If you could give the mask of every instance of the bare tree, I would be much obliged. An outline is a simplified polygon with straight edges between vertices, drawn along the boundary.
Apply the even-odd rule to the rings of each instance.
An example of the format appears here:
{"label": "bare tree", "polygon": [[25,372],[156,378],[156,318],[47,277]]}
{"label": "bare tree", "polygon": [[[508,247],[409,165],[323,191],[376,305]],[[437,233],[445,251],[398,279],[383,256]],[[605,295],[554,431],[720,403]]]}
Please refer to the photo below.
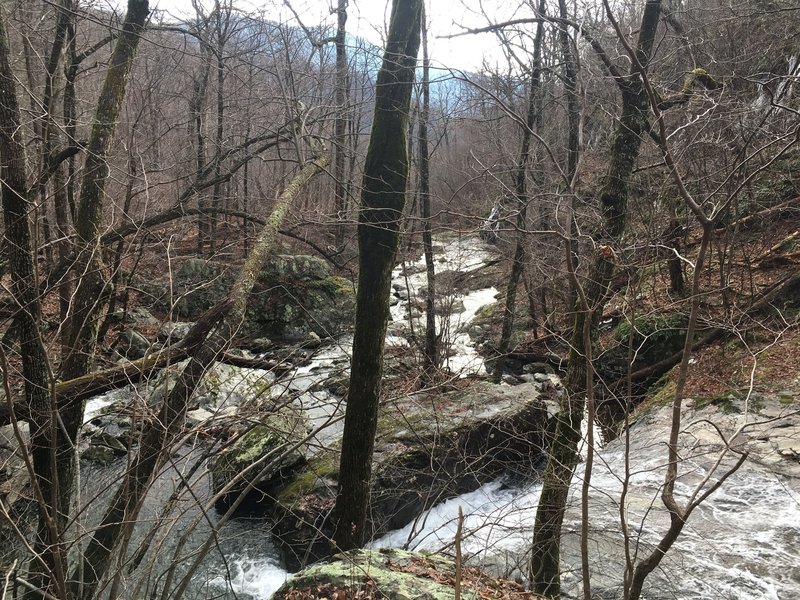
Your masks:
{"label": "bare tree", "polygon": [[334,544],[342,551],[362,546],[365,536],[365,525],[370,485],[371,466],[383,367],[383,351],[388,320],[391,274],[395,261],[407,184],[408,160],[405,138],[419,44],[422,7],[422,0],[395,0],[383,63],[377,79],[375,111],[364,173],[359,224],[359,277],[351,371],[339,472],[339,487],[334,511],[335,527]]}

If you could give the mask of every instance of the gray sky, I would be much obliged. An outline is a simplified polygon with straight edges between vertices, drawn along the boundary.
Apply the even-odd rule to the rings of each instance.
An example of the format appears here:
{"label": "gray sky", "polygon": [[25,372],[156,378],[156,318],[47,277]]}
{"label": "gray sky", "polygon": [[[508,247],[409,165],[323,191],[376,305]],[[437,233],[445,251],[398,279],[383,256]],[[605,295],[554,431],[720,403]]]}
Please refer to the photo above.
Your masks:
{"label": "gray sky", "polygon": [[[499,44],[494,34],[490,33],[447,39],[439,37],[461,32],[462,26],[471,28],[487,26],[487,17],[481,14],[481,9],[495,22],[518,16],[509,6],[508,0],[428,0],[426,4],[431,38],[429,44],[431,58],[434,64],[461,69],[478,69],[486,56],[491,64],[505,61],[498,50]],[[381,44],[388,23],[390,2],[386,0],[350,0],[348,11],[348,33],[362,37],[377,45]],[[331,15],[331,1],[334,5],[337,0],[290,0],[306,26],[314,26],[323,23],[335,24],[335,17]],[[268,17],[283,22],[291,22],[295,20],[281,0],[234,0],[234,5],[248,12],[265,11]],[[177,16],[193,15],[191,0],[150,0],[151,7],[165,10]],[[123,9],[126,0],[99,0]],[[213,0],[200,0],[207,6],[213,5]]]}

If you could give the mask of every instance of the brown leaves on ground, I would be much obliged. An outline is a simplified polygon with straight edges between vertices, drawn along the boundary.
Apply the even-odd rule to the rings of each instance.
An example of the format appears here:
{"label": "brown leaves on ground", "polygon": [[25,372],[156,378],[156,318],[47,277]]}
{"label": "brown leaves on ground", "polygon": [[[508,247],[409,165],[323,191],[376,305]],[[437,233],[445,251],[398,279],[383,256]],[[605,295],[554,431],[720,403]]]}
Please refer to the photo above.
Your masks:
{"label": "brown leaves on ground", "polygon": [[283,596],[283,600],[375,600],[388,598],[380,593],[373,579],[365,576],[365,580],[361,585],[343,587],[329,583],[316,585],[303,588],[293,588],[287,594]]}
{"label": "brown leaves on ground", "polygon": [[[474,592],[484,600],[537,600],[538,596],[524,589],[522,585],[514,581],[492,577],[475,567],[465,567],[462,571],[461,589],[468,589]],[[388,569],[396,571],[410,573],[419,577],[425,577],[449,587],[455,587],[455,578],[452,573],[444,573],[438,570],[429,562],[422,558],[416,558],[409,563],[399,564],[390,562],[386,565]]]}

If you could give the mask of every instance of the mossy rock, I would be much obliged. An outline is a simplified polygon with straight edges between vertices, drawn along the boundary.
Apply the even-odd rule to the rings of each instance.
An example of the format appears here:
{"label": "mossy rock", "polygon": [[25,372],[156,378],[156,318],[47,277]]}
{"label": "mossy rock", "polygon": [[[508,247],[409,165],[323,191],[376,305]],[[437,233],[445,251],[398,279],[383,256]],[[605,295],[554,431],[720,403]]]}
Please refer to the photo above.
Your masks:
{"label": "mossy rock", "polygon": [[235,442],[216,457],[211,468],[213,490],[215,494],[230,486],[220,502],[224,506],[250,486],[265,499],[272,500],[275,492],[294,470],[305,463],[306,447],[303,441],[307,434],[307,421],[305,415],[299,410],[289,405],[263,419],[261,424],[255,426],[247,431]]}
{"label": "mossy rock", "polygon": [[[547,438],[554,399],[549,403],[538,385],[530,383],[512,387],[482,382],[464,390],[444,394],[412,395],[382,406],[379,413],[373,459],[369,532],[374,537],[405,525],[435,503],[476,489],[481,485],[504,475],[523,479],[534,475],[549,443]],[[328,517],[335,501],[340,445],[339,441],[322,450],[297,471],[279,494],[273,515],[273,532],[285,563],[292,571],[329,556],[333,522]]]}
{"label": "mossy rock", "polygon": [[[378,550],[358,550],[334,556],[329,562],[312,566],[291,578],[273,595],[273,600],[290,600],[319,597],[315,595],[304,595],[305,590],[338,590],[352,592],[345,597],[357,597],[358,592],[364,593],[366,597],[393,600],[450,600],[454,597],[453,585],[448,582],[454,578],[455,566],[452,560],[441,555],[416,553],[394,549]],[[478,596],[473,590],[463,589],[461,597],[465,600],[478,600]],[[436,579],[427,575],[435,573]]]}
{"label": "mossy rock", "polygon": [[[389,600],[453,600],[456,577],[456,565],[453,559],[443,555],[392,549],[369,550],[363,549],[336,555],[326,562],[314,565],[292,577],[273,595],[273,600],[315,600],[322,597],[339,598],[379,598]],[[517,583],[491,576],[475,568],[463,568],[461,579],[461,598],[465,600],[477,600],[481,598],[501,598],[509,600],[533,600],[534,596]]]}
{"label": "mossy rock", "polygon": [[[238,333],[243,338],[267,338],[299,342],[311,331],[323,338],[340,333],[352,325],[355,301],[352,282],[333,275],[327,263],[316,257],[301,255],[272,255],[259,275],[248,301],[245,319]],[[163,310],[171,309],[176,318],[194,319],[227,295],[236,276],[236,269],[211,261],[189,258],[175,274],[172,286],[175,303],[171,308],[167,294],[156,294],[156,306]]]}
{"label": "mossy rock", "polygon": [[738,414],[742,412],[742,400],[736,392],[725,392],[715,396],[705,397],[699,397],[695,398],[695,409],[700,410],[712,406],[716,407],[725,414]]}
{"label": "mossy rock", "polygon": [[[614,381],[624,377],[630,365],[634,371],[647,367],[673,355],[683,348],[689,318],[683,313],[671,313],[669,314],[648,314],[637,317],[633,323],[627,320],[619,323],[612,332],[612,341],[597,356],[595,365],[598,373],[605,381]],[[635,392],[643,395],[652,380],[642,382],[643,388]],[[633,365],[629,364],[629,345],[634,353]]]}

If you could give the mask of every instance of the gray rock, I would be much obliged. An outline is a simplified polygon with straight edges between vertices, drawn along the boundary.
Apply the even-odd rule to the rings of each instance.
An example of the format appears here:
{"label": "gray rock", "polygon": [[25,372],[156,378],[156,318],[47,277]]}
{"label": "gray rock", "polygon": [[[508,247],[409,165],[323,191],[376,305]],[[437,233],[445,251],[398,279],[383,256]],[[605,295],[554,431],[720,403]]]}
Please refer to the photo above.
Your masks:
{"label": "gray rock", "polygon": [[167,322],[160,328],[158,335],[158,339],[163,342],[170,342],[174,343],[183,340],[189,332],[194,323],[193,322],[179,321]]}
{"label": "gray rock", "polygon": [[254,338],[255,339],[248,340],[245,347],[252,352],[257,354],[261,354],[266,352],[270,350],[273,345],[273,341],[268,338],[264,337]]}
{"label": "gray rock", "polygon": [[320,347],[322,342],[320,336],[312,331],[308,332],[301,343],[302,348],[310,348],[312,349]]}
{"label": "gray rock", "polygon": [[[407,396],[381,406],[375,446],[370,504],[371,533],[375,536],[402,527],[424,511],[433,497],[440,501],[473,490],[503,474],[523,478],[533,476],[534,466],[546,447],[551,405],[558,403],[541,394],[539,384],[526,383],[514,386],[499,386],[484,382],[461,391],[444,394]],[[311,562],[329,555],[330,523],[325,517],[333,506],[339,458],[339,442],[334,442],[313,456],[277,494],[278,502],[271,515],[279,550],[291,571],[302,567],[302,556]]]}
{"label": "gray rock", "polygon": [[538,374],[555,374],[553,367],[546,363],[540,362],[534,362],[523,365],[523,373]]}
{"label": "gray rock", "polygon": [[135,323],[140,326],[149,327],[157,326],[159,324],[159,320],[154,317],[150,311],[143,307],[137,307],[127,312],[127,317],[129,321]]}
{"label": "gray rock", "polygon": [[121,354],[130,359],[138,359],[147,355],[151,350],[151,342],[143,335],[131,329],[122,332],[119,342],[119,347]]}
{"label": "gray rock", "polygon": [[[312,566],[288,580],[273,596],[273,600],[281,600],[298,597],[298,591],[310,588],[314,591],[314,597],[333,597],[334,591],[342,591],[341,598],[387,598],[393,600],[450,600],[454,597],[453,586],[447,583],[455,578],[456,567],[453,559],[438,554],[418,553],[395,549],[367,550],[363,549],[334,556],[329,562]],[[460,595],[463,600],[478,600],[479,594],[465,584]],[[481,574],[481,581],[497,580],[490,576]],[[369,574],[364,577],[355,577],[354,573]],[[519,585],[520,598],[524,590]],[[501,587],[495,583],[494,589]],[[506,582],[505,586],[515,585]],[[428,576],[435,573],[436,577]]]}
{"label": "gray rock", "polygon": [[[310,330],[322,337],[327,337],[341,332],[352,326],[354,305],[354,290],[351,282],[333,275],[327,263],[315,257],[299,255],[273,255],[260,275],[249,298],[245,319],[238,333],[245,338],[267,337],[299,342]],[[163,309],[172,309],[174,314],[182,318],[192,318],[207,310],[227,295],[236,275],[235,271],[218,263],[190,258],[174,275],[173,292],[177,301],[173,308],[167,299],[162,299],[159,306]]]}
{"label": "gray rock", "polygon": [[304,412],[292,406],[285,406],[278,411],[264,418],[261,423],[250,429],[216,458],[211,468],[213,490],[215,494],[228,487],[220,502],[221,506],[225,506],[249,486],[267,498],[274,497],[275,490],[290,473],[305,462],[305,445],[303,441],[307,434],[307,422]]}

